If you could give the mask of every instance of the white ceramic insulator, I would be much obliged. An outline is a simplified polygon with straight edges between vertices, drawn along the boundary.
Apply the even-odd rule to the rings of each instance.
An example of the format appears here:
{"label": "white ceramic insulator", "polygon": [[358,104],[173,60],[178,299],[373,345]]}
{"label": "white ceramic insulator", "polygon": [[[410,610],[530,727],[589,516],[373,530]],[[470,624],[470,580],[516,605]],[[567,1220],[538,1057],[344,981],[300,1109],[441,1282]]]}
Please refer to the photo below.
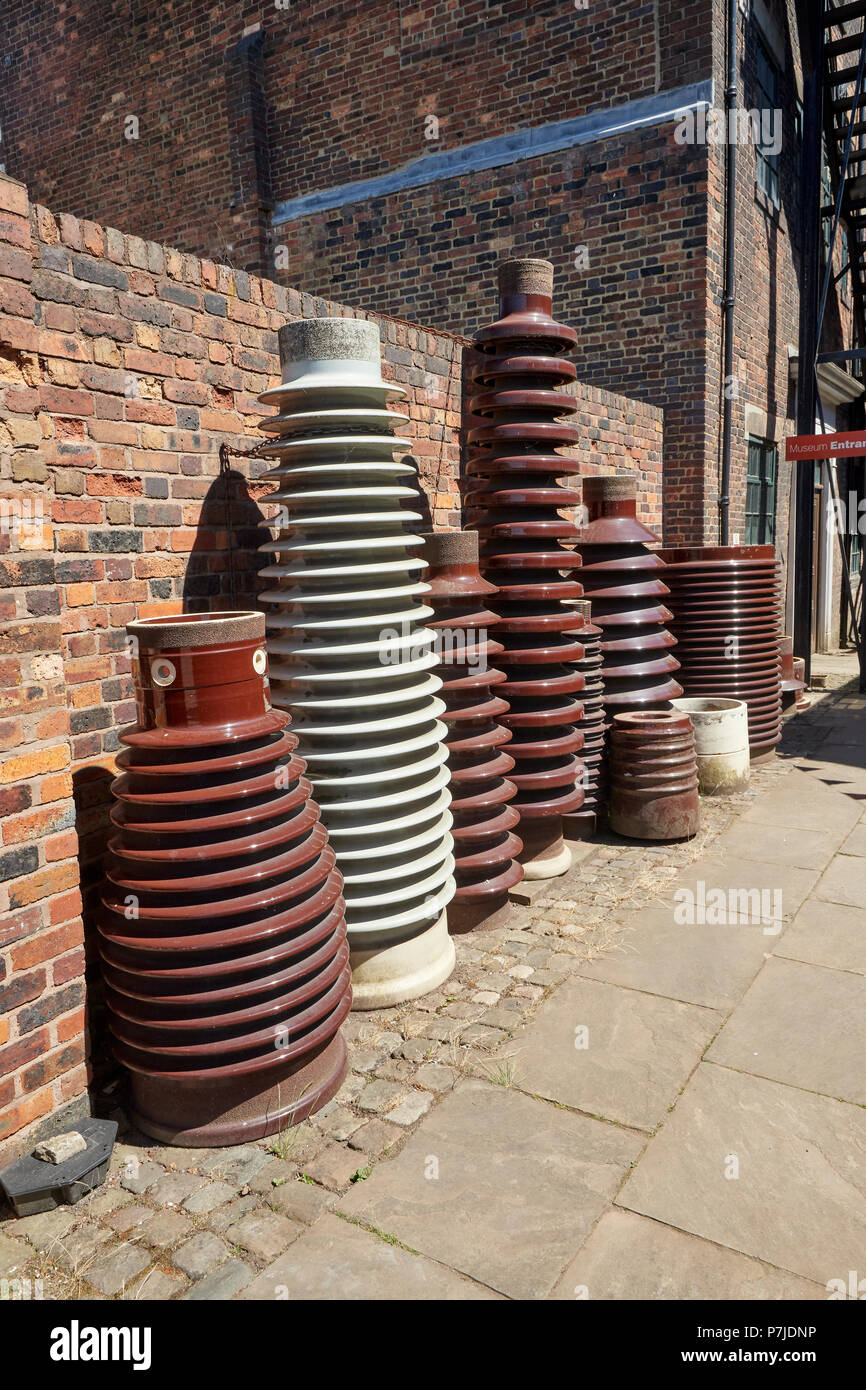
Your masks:
{"label": "white ceramic insulator", "polygon": [[277,503],[276,536],[260,547],[270,558],[263,571],[272,703],[288,711],[344,880],[348,933],[355,963],[355,1006],[377,1007],[426,993],[450,974],[455,953],[444,927],[444,911],[455,890],[448,773],[433,631],[424,625],[433,612],[424,602],[422,539],[411,528],[423,518],[411,505],[419,500],[414,466],[394,456],[407,454],[412,444],[398,433],[408,418],[387,409],[387,400],[406,393],[382,380],[378,330],[366,321],[336,319],[289,324],[279,333],[284,383],[260,397],[278,411],[263,422],[275,466],[262,476],[278,485],[267,501]]}

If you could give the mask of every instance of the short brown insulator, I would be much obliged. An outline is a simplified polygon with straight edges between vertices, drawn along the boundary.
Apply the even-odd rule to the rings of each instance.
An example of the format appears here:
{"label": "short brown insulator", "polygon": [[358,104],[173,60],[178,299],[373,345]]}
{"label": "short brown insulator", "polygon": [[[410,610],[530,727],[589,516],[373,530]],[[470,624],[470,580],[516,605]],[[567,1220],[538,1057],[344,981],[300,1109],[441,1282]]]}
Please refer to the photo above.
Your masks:
{"label": "short brown insulator", "polygon": [[668,592],[664,563],[657,552],[658,538],[636,518],[636,478],[627,475],[586,478],[582,484],[586,523],[577,540],[584,594],[590,599],[593,623],[603,630],[601,643],[605,706],[609,717],[621,712],[667,708],[670,700],[682,695],[682,687],[673,676],[680,663],[672,652],[677,640],[666,626],[673,616],[666,604]]}
{"label": "short brown insulator", "polygon": [[781,687],[783,708],[788,708],[796,702],[798,695],[805,689],[805,681],[795,674],[793,647],[793,637],[785,635],[779,638],[779,646],[781,661]]}
{"label": "short brown insulator", "polygon": [[352,1005],[341,879],[285,715],[270,708],[263,613],[185,615],[129,623],[139,722],[123,734],[110,839],[101,898],[99,936],[114,1052],[131,1073],[133,1118],[143,1131],[165,1143],[217,1147],[260,1138],[294,1124],[322,1106],[340,1086],[346,1069],[346,1047],[338,1028]]}
{"label": "short brown insulator", "polygon": [[671,592],[669,602],[675,616],[670,626],[677,637],[683,687],[688,696],[716,695],[744,700],[748,707],[750,753],[752,761],[772,755],[781,734],[782,686],[782,662],[779,633],[781,606],[780,568],[772,545],[750,546],[672,548],[661,552],[667,563],[666,578]]}
{"label": "short brown insulator", "polygon": [[563,818],[583,805],[580,717],[583,676],[572,664],[584,655],[579,637],[583,617],[564,601],[582,597],[581,585],[561,572],[574,570],[574,558],[563,542],[574,539],[577,527],[559,513],[578,504],[578,496],[557,479],[577,471],[578,464],[556,450],[577,442],[578,430],[560,418],[578,409],[574,398],[559,388],[575,380],[575,367],[564,358],[575,347],[576,332],[552,320],[553,265],[543,260],[510,260],[499,266],[500,320],[476,334],[474,345],[484,356],[472,373],[474,389],[469,408],[485,422],[470,432],[471,455],[468,468],[474,487],[466,499],[470,523],[481,535],[481,572],[496,588],[497,638],[504,646],[497,662],[508,678],[499,690],[511,709],[501,719],[513,735],[508,751],[514,759],[515,807],[519,813],[526,878],[546,878],[566,871],[572,860],[563,838]]}
{"label": "short brown insulator", "polygon": [[437,632],[438,668],[446,709],[442,716],[448,730],[445,742],[448,751],[457,891],[448,912],[451,932],[504,925],[511,911],[507,891],[523,879],[523,869],[516,857],[524,846],[514,831],[520,819],[517,811],[509,804],[518,789],[507,777],[516,764],[505,748],[512,736],[499,720],[508,712],[508,703],[496,693],[506,680],[505,674],[489,664],[504,648],[487,634],[499,621],[487,605],[496,595],[495,587],[482,579],[478,567],[478,534],[470,530],[426,534],[423,556],[429,567],[424,579],[430,587],[426,600],[436,615],[427,625]]}
{"label": "short brown insulator", "polygon": [[793,657],[793,673],[794,679],[801,688],[795,693],[796,708],[800,713],[811,707],[812,699],[808,692],[805,677],[805,659]]}
{"label": "short brown insulator", "polygon": [[694,732],[688,715],[675,711],[648,711],[615,714],[611,723],[609,757],[610,782],[608,815],[611,830],[629,838],[668,841],[693,837],[701,825]]}
{"label": "short brown insulator", "polygon": [[575,840],[591,838],[595,834],[606,807],[607,774],[605,752],[605,739],[607,724],[604,703],[604,684],[602,676],[603,657],[601,649],[602,629],[591,622],[591,603],[586,599],[574,601],[574,607],[584,615],[584,625],[580,631],[585,655],[573,664],[584,677],[585,685],[582,693],[583,715],[576,726],[583,735],[584,741],[581,756],[584,763],[584,802],[580,809],[564,819],[567,837]]}

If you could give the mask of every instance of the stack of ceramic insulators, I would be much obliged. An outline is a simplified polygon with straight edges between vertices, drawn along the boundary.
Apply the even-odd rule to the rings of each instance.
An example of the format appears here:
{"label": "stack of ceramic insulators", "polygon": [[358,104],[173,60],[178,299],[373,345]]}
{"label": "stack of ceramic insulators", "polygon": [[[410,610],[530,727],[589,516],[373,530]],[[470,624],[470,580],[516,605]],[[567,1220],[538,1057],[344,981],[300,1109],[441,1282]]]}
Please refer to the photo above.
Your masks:
{"label": "stack of ceramic insulators", "polygon": [[772,756],[781,735],[782,697],[782,654],[780,648],[781,568],[772,545],[752,546],[697,546],[665,550],[666,572],[682,670],[681,679],[687,696],[720,696],[744,701],[748,708],[750,761]]}
{"label": "stack of ceramic insulators", "polygon": [[565,827],[569,837],[575,839],[589,838],[595,834],[599,820],[604,813],[606,802],[607,769],[605,755],[605,735],[607,727],[604,704],[604,685],[602,675],[603,659],[601,649],[602,629],[591,622],[591,603],[587,600],[577,600],[573,606],[584,615],[584,626],[579,630],[585,654],[573,664],[583,676],[585,684],[582,693],[583,715],[576,725],[584,739],[581,755],[585,767],[584,782],[584,802],[580,809],[566,818]]}
{"label": "stack of ceramic insulators", "polygon": [[508,777],[515,765],[507,750],[512,734],[500,722],[509,705],[496,693],[506,680],[505,674],[490,664],[504,648],[487,634],[498,622],[487,604],[496,595],[495,587],[482,579],[478,569],[478,535],[473,531],[428,533],[423,554],[429,566],[425,577],[431,589],[426,597],[435,614],[429,625],[437,634],[438,674],[442,676],[450,776],[457,891],[448,913],[451,932],[502,925],[509,914],[508,890],[521,881],[524,872],[516,857],[522,851],[522,841],[513,833],[520,818],[510,803],[518,790]]}
{"label": "stack of ceramic insulators", "polygon": [[583,616],[564,602],[582,596],[580,584],[562,572],[574,570],[574,556],[563,542],[575,539],[576,527],[560,513],[579,504],[578,496],[560,483],[558,478],[577,471],[577,462],[556,452],[559,447],[576,444],[579,432],[561,418],[577,409],[575,399],[560,388],[575,379],[575,366],[564,358],[575,346],[576,333],[552,319],[553,265],[543,260],[512,260],[499,267],[500,320],[478,332],[473,342],[481,355],[472,371],[473,389],[469,408],[483,421],[469,433],[471,453],[468,469],[473,487],[466,500],[471,524],[481,534],[481,573],[499,590],[491,604],[500,619],[495,632],[504,649],[497,661],[508,677],[500,692],[511,708],[501,719],[513,736],[508,749],[516,764],[510,778],[518,788],[513,804],[520,814],[521,860],[528,878],[546,878],[566,871],[572,860],[563,837],[563,817],[577,811],[584,800],[580,696],[584,681],[574,663],[584,655],[580,638]]}
{"label": "stack of ceramic insulators", "polygon": [[677,640],[665,626],[673,616],[666,603],[669,590],[664,580],[665,563],[654,548],[659,538],[636,517],[636,481],[633,475],[584,478],[583,486],[586,523],[579,536],[576,547],[581,559],[580,575],[586,597],[590,600],[593,624],[602,630],[601,650],[605,709],[609,719],[621,712],[667,709],[670,700],[684,693],[673,675],[680,664],[672,652]]}
{"label": "stack of ceramic insulators", "polygon": [[343,879],[356,1008],[379,1008],[423,995],[441,983],[454,968],[454,945],[447,932],[446,907],[455,892],[447,761],[434,634],[425,624],[433,612],[424,602],[422,539],[408,528],[421,517],[410,505],[418,498],[415,467],[394,455],[406,455],[412,444],[397,434],[408,418],[387,409],[388,399],[406,392],[382,379],[380,338],[375,325],[362,320],[324,319],[289,323],[279,333],[283,381],[261,397],[279,408],[261,426],[273,438],[267,452],[277,463],[265,476],[280,484],[269,499],[280,504],[276,538],[261,547],[274,557],[262,575],[277,582],[260,596],[268,608],[268,640],[274,703],[289,711]]}
{"label": "stack of ceramic insulators", "polygon": [[347,1049],[338,1029],[352,1004],[341,880],[286,717],[269,706],[263,614],[252,612],[185,615],[130,623],[139,723],[122,734],[113,823],[98,925],[111,1033],[116,1056],[131,1072],[132,1115],[142,1130],[161,1141],[192,1146],[216,1146],[254,1141],[297,1122],[329,1100],[344,1079]]}

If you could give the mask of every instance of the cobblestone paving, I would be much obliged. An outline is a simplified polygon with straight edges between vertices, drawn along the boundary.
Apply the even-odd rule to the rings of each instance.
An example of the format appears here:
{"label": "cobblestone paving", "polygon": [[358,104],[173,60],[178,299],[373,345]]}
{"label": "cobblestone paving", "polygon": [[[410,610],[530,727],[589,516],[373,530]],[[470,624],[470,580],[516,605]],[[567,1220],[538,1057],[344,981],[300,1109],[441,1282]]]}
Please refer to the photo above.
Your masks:
{"label": "cobblestone paving", "polygon": [[[682,845],[635,845],[608,835],[588,845],[575,845],[575,867],[558,880],[520,886],[510,924],[489,932],[456,938],[457,964],[452,977],[433,994],[400,1007],[350,1015],[345,1031],[350,1051],[348,1078],[331,1104],[300,1126],[260,1143],[219,1151],[160,1147],[130,1128],[121,1110],[114,1113],[122,1124],[107,1183],[78,1205],[26,1218],[0,1220],[0,1279],[31,1279],[31,1288],[47,1298],[165,1300],[273,1297],[262,1271],[283,1270],[284,1297],[303,1296],[304,1262],[291,1256],[293,1244],[306,1234],[313,1291],[327,1297],[325,1274],[350,1218],[344,1215],[376,1168],[399,1153],[458,1083],[473,1077],[508,1088],[512,1079],[507,1048],[553,992],[620,941],[616,919],[625,911],[651,907],[759,796],[784,782],[795,757],[807,756],[829,736],[843,713],[863,706],[844,684],[851,664],[837,672],[809,712],[787,722],[781,757],[754,768],[750,791],[735,798],[704,800],[701,835]],[[369,1262],[383,1288],[413,1287],[417,1272],[403,1270],[401,1252],[377,1238],[375,1227],[361,1215],[343,1258]],[[412,1296],[455,1297],[497,1296],[427,1260],[430,1273]],[[374,1233],[358,1248],[358,1226]]]}

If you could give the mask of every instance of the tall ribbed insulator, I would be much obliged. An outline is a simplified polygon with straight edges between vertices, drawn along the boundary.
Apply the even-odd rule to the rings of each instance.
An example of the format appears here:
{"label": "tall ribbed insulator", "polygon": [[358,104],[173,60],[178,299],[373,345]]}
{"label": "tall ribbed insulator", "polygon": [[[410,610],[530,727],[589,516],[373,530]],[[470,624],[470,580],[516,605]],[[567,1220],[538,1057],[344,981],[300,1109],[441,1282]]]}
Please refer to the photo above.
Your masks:
{"label": "tall ribbed insulator", "polygon": [[590,601],[583,599],[574,602],[574,607],[584,616],[584,625],[580,631],[585,655],[574,663],[577,670],[583,675],[585,684],[582,694],[583,714],[576,726],[583,735],[584,741],[581,755],[584,765],[584,802],[580,809],[566,818],[565,826],[568,837],[576,840],[590,838],[595,834],[606,807],[607,772],[605,755],[605,737],[607,726],[604,705],[604,686],[602,676],[601,628],[592,623]]}
{"label": "tall ribbed insulator", "polygon": [[120,775],[111,785],[117,799],[101,900],[99,936],[114,1051],[132,1075],[132,1115],[142,1130],[163,1142],[215,1147],[260,1138],[303,1119],[336,1093],[346,1069],[346,1047],[338,1028],[351,1006],[349,959],[339,874],[286,716],[270,708],[262,613],[215,613],[146,620],[130,623],[139,722],[121,735]]}
{"label": "tall ribbed insulator", "polygon": [[610,728],[609,789],[609,825],[614,832],[629,838],[668,841],[693,837],[700,827],[700,806],[694,730],[689,715],[675,710],[630,712],[615,714]]}
{"label": "tall ribbed insulator", "polygon": [[511,911],[507,891],[521,881],[524,871],[516,859],[524,846],[514,831],[520,817],[509,803],[518,790],[508,777],[515,764],[506,747],[512,736],[500,721],[509,704],[496,693],[506,680],[505,673],[490,665],[504,648],[487,634],[499,621],[486,604],[495,597],[495,587],[482,579],[478,567],[478,534],[469,530],[426,534],[424,556],[428,564],[429,602],[435,613],[429,625],[436,631],[445,709],[455,848],[457,892],[448,912],[451,932],[504,925]]}
{"label": "tall ribbed insulator", "polygon": [[497,637],[504,649],[497,661],[508,677],[500,691],[511,709],[501,720],[513,735],[508,751],[516,763],[511,779],[519,789],[513,803],[520,815],[521,857],[527,879],[547,878],[567,871],[572,858],[563,838],[563,817],[577,811],[583,802],[580,719],[583,676],[572,664],[584,655],[579,637],[583,616],[564,602],[582,596],[581,585],[561,572],[574,570],[574,556],[562,542],[575,538],[576,526],[559,513],[578,504],[578,495],[559,484],[559,477],[576,472],[578,464],[555,450],[577,442],[578,430],[560,418],[577,410],[575,399],[559,388],[575,379],[575,368],[564,356],[575,347],[576,333],[552,320],[553,266],[545,260],[510,260],[499,266],[500,320],[477,333],[473,343],[483,356],[473,371],[471,410],[486,422],[469,432],[472,451],[468,469],[474,485],[466,501],[481,539],[481,570],[496,589]]}
{"label": "tall ribbed insulator", "polygon": [[663,550],[674,615],[672,629],[677,635],[684,690],[688,696],[717,695],[746,701],[748,709],[750,753],[752,761],[772,755],[781,735],[782,689],[782,656],[780,650],[781,589],[779,564],[772,545],[755,546],[691,547]]}
{"label": "tall ribbed insulator", "polygon": [[636,518],[636,478],[627,475],[585,478],[582,486],[587,521],[578,538],[577,549],[582,561],[580,573],[584,591],[591,603],[593,624],[601,628],[605,708],[610,718],[621,712],[666,708],[670,700],[684,693],[672,674],[681,664],[671,653],[677,639],[665,627],[673,615],[665,603],[669,590],[663,579],[665,564],[655,549],[659,539]]}
{"label": "tall ribbed insulator", "polygon": [[269,500],[281,503],[277,539],[262,546],[274,559],[262,574],[276,583],[260,596],[269,609],[268,636],[274,704],[289,711],[343,878],[356,1008],[376,1008],[414,998],[432,990],[450,974],[456,959],[444,912],[455,891],[447,769],[434,633],[425,625],[433,610],[423,604],[421,540],[406,524],[419,521],[415,468],[395,458],[412,447],[397,431],[408,419],[385,408],[387,399],[406,392],[382,380],[378,329],[364,320],[325,319],[288,324],[279,335],[284,380],[260,399],[279,408],[261,427],[274,438],[269,452],[278,462],[266,476],[280,484]]}

